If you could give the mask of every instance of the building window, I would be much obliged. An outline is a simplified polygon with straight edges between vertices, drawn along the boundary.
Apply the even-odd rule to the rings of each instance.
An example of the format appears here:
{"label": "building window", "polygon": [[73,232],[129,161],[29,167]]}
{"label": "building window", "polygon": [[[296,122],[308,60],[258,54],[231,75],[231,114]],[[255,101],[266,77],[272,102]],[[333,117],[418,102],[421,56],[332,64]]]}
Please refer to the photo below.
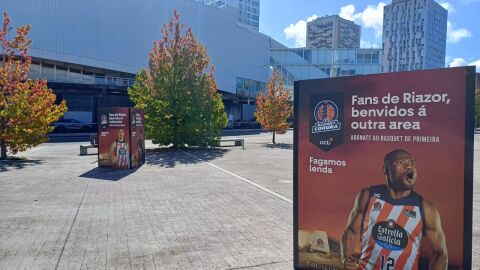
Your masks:
{"label": "building window", "polygon": [[47,79],[48,80],[55,80],[55,69],[54,65],[48,64],[43,63],[42,66],[42,77]]}
{"label": "building window", "polygon": [[263,92],[265,88],[265,83],[263,82],[257,81],[255,80],[238,77],[236,79],[236,93],[238,96],[252,98],[256,98],[259,92]]}
{"label": "building window", "polygon": [[69,112],[70,111],[84,111],[88,112],[93,110],[93,98],[92,96],[72,95],[64,95],[64,99],[66,100]]}
{"label": "building window", "polygon": [[54,78],[58,81],[67,81],[67,78],[68,68],[59,66],[56,66],[56,78]]}

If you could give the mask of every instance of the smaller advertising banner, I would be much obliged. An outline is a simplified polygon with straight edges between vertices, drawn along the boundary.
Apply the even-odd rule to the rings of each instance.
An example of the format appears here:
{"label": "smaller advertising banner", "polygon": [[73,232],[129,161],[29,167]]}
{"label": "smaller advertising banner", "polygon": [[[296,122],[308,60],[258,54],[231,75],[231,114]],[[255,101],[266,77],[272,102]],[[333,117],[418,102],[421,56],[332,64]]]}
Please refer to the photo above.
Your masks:
{"label": "smaller advertising banner", "polygon": [[129,169],[143,164],[145,159],[144,153],[143,116],[143,111],[130,108],[100,108],[98,111],[99,116],[98,139],[99,137],[98,163],[100,167],[109,167],[123,169]]}
{"label": "smaller advertising banner", "polygon": [[144,129],[144,124],[143,126],[144,119],[142,110],[134,109],[130,109],[131,137],[131,167],[135,167],[140,166],[145,163],[145,150]]}

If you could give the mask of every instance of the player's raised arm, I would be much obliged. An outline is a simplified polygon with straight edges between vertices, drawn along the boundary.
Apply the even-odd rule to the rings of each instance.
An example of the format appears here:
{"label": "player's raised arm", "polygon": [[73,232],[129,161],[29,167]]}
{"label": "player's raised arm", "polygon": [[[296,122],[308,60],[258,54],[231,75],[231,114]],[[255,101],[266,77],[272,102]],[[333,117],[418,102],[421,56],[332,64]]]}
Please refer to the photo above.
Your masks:
{"label": "player's raised arm", "polygon": [[111,144],[109,152],[109,157],[111,161],[111,162],[115,162],[117,158],[116,155],[116,141],[115,141]]}
{"label": "player's raised arm", "polygon": [[354,205],[352,210],[351,210],[345,230],[342,236],[342,243],[341,247],[342,253],[342,260],[346,269],[357,269],[360,252],[360,238],[362,222],[363,215],[367,205],[369,193],[368,189],[364,189],[358,193],[355,199]]}
{"label": "player's raised arm", "polygon": [[426,235],[432,250],[433,255],[430,261],[430,269],[435,270],[446,270],[448,265],[448,255],[445,236],[441,225],[441,221],[439,212],[437,208],[430,202],[424,200],[423,205],[424,205],[425,217]]}

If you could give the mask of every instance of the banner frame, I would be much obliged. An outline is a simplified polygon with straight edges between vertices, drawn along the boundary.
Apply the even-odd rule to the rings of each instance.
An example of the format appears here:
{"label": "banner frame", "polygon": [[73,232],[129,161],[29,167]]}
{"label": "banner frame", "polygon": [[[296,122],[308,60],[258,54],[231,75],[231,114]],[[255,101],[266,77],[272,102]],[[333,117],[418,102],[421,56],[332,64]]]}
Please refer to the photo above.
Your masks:
{"label": "banner frame", "polygon": [[465,148],[464,152],[465,156],[464,173],[465,171],[464,186],[464,230],[463,228],[464,236],[464,256],[463,261],[464,267],[469,267],[465,269],[471,269],[472,265],[473,217],[473,176],[474,142],[475,100],[475,88],[476,66],[468,66],[466,69],[466,99],[465,104],[466,108],[465,123]]}
{"label": "banner frame", "polygon": [[293,193],[293,240],[294,262],[293,260],[294,269],[301,269],[297,267],[298,257],[298,140],[299,106],[299,95],[300,85],[300,81],[294,81],[294,122],[293,124],[294,128],[293,157]]}

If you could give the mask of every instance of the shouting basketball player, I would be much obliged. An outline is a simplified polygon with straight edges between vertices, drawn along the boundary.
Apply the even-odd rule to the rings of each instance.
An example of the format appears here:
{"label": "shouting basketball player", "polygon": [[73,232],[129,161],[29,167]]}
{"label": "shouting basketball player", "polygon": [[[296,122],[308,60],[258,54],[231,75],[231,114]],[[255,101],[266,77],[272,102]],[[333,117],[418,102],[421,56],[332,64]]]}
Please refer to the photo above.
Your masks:
{"label": "shouting basketball player", "polygon": [[420,250],[421,237],[426,236],[432,250],[432,256],[429,261],[431,269],[447,269],[448,259],[445,236],[441,224],[439,212],[435,206],[413,190],[417,180],[417,172],[414,160],[410,153],[402,149],[396,149],[385,156],[382,170],[386,180],[386,185],[379,185],[364,189],[358,193],[345,230],[342,237],[342,258],[345,269],[379,269],[383,270],[404,269],[417,269]]}
{"label": "shouting basketball player", "polygon": [[128,167],[129,165],[129,157],[128,148],[129,150],[128,144],[124,139],[125,134],[123,129],[119,129],[117,134],[117,138],[112,144],[110,148],[110,153],[112,160],[112,165],[115,167]]}

